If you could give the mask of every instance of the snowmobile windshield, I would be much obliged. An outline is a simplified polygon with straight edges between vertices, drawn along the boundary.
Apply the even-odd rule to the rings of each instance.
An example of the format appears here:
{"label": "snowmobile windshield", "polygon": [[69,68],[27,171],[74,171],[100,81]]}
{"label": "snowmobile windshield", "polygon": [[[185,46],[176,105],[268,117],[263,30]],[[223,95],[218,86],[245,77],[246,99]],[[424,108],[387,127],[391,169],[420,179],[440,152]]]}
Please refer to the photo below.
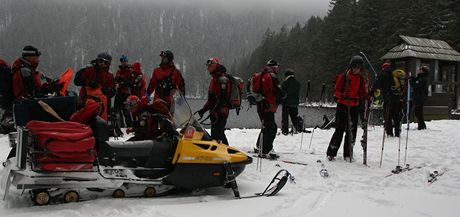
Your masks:
{"label": "snowmobile windshield", "polygon": [[170,108],[173,112],[173,116],[174,122],[176,125],[177,129],[183,129],[189,126],[191,126],[195,128],[197,132],[202,132],[209,136],[207,132],[202,126],[194,117],[193,113],[185,97],[177,92],[174,96],[174,108]]}

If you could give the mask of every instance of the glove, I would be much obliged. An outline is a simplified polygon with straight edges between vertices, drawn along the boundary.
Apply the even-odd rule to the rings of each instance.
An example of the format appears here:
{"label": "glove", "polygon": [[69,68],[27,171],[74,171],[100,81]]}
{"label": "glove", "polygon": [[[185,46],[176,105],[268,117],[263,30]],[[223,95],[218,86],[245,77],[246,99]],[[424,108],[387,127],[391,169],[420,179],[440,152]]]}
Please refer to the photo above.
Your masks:
{"label": "glove", "polygon": [[58,92],[64,87],[64,83],[58,83],[58,81],[55,81],[51,83],[50,90],[57,92]]}
{"label": "glove", "polygon": [[97,88],[99,84],[97,82],[93,81],[89,81],[88,84],[88,86],[94,89],[95,88]]}

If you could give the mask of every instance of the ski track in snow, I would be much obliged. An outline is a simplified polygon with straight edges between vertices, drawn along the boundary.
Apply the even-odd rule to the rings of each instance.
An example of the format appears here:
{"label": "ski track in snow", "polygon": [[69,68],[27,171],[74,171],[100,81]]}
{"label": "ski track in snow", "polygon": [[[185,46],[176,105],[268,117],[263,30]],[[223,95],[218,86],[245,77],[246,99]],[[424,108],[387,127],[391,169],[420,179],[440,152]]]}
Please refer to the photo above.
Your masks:
{"label": "ski track in snow", "polygon": [[[263,169],[262,173],[256,171],[256,158],[237,179],[242,196],[251,195],[263,190],[278,170],[285,168],[295,177],[296,184],[288,182],[283,190],[275,197],[264,197],[238,200],[234,199],[230,189],[214,188],[153,199],[141,198],[114,199],[103,198],[71,204],[59,204],[40,207],[32,206],[27,192],[21,196],[20,191],[14,190],[10,192],[9,201],[0,201],[0,216],[44,216],[48,217],[61,216],[71,217],[92,216],[156,216],[161,217],[184,216],[236,216],[235,212],[240,216],[377,216],[437,216],[450,217],[457,216],[460,210],[458,204],[460,200],[460,138],[459,131],[460,121],[447,120],[427,122],[428,131],[416,131],[416,124],[410,125],[407,164],[423,167],[385,178],[397,164],[398,138],[386,138],[382,169],[379,168],[382,134],[382,128],[378,126],[369,129],[368,148],[368,167],[362,165],[362,149],[359,142],[355,144],[354,152],[356,160],[353,164],[343,161],[341,149],[335,162],[328,162],[325,157],[325,151],[334,130],[315,130],[311,151],[307,149],[312,134],[303,134],[303,150],[299,151],[301,134],[290,136],[277,135],[274,146],[283,159],[308,163],[308,166],[289,164],[278,161],[262,160]],[[260,130],[254,129],[233,129],[226,132],[232,145],[245,151],[252,150]],[[9,151],[7,136],[0,136],[0,159],[4,161]],[[430,171],[447,169],[447,172],[431,185],[426,182]],[[316,163],[318,159],[322,160],[330,175],[327,179],[319,175],[320,165]],[[401,165],[404,161],[406,127],[403,126],[401,142]],[[358,130],[358,142],[362,131]]]}

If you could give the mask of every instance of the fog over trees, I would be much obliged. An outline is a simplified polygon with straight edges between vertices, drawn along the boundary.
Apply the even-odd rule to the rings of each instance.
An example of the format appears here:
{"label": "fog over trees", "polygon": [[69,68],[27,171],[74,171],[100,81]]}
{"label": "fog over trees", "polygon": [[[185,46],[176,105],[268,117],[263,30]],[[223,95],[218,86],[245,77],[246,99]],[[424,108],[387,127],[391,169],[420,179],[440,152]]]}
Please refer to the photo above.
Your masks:
{"label": "fog over trees", "polygon": [[[23,45],[33,45],[39,48],[43,53],[39,69],[52,77],[56,77],[69,66],[77,70],[87,64],[100,52],[107,51],[113,56],[112,73],[117,70],[119,56],[127,53],[131,62],[138,60],[143,64],[143,70],[149,78],[153,69],[159,62],[159,54],[161,50],[169,49],[173,51],[176,57],[175,61],[182,71],[187,82],[187,95],[203,96],[206,92],[209,77],[204,66],[206,59],[212,56],[219,56],[228,69],[243,57],[247,56],[259,45],[267,28],[278,29],[283,25],[292,25],[299,21],[304,22],[312,15],[324,15],[327,11],[324,4],[306,4],[317,0],[301,1],[291,0],[284,6],[278,1],[202,1],[193,1],[177,0],[169,1],[99,0],[95,1],[89,0],[0,0],[0,57],[10,62],[19,56]],[[230,71],[234,74],[241,74],[237,71]]]}

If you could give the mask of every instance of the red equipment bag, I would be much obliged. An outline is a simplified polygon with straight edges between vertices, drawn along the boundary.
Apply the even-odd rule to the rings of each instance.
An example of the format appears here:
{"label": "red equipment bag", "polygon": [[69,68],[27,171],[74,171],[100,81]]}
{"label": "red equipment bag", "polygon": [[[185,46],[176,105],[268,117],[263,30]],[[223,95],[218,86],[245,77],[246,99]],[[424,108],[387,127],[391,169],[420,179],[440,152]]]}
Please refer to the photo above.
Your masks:
{"label": "red equipment bag", "polygon": [[35,169],[46,171],[74,171],[91,170],[96,157],[95,143],[96,143],[92,130],[86,125],[74,122],[56,122],[30,121],[26,126],[30,131],[34,139],[33,146],[34,144],[34,160]]}

